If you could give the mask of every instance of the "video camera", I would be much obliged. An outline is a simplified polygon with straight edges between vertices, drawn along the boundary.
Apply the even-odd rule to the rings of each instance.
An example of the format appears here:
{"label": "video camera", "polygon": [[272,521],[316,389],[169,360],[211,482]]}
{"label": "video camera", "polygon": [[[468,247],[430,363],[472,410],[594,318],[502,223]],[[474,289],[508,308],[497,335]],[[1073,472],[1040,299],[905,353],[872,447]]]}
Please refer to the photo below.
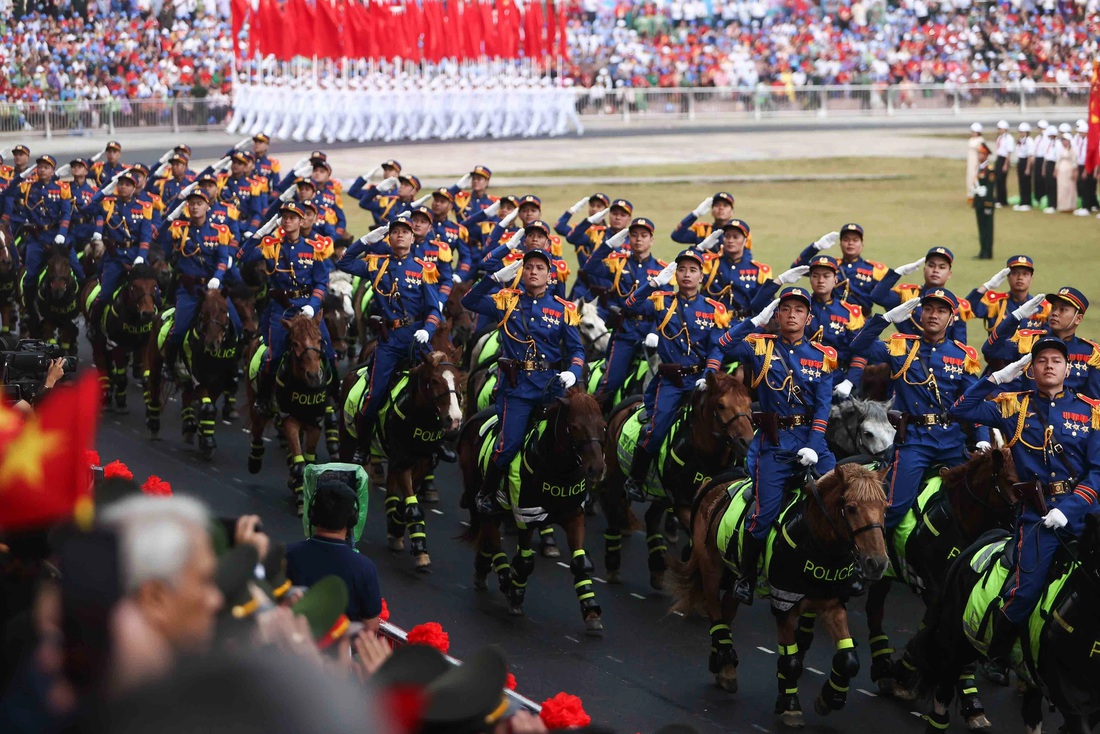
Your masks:
{"label": "video camera", "polygon": [[5,398],[12,402],[23,400],[33,403],[38,395],[50,364],[54,360],[60,358],[64,359],[63,369],[66,375],[74,373],[77,367],[77,356],[67,356],[62,346],[40,340],[28,339],[17,340],[9,335],[4,335],[0,340],[0,380],[3,386]]}

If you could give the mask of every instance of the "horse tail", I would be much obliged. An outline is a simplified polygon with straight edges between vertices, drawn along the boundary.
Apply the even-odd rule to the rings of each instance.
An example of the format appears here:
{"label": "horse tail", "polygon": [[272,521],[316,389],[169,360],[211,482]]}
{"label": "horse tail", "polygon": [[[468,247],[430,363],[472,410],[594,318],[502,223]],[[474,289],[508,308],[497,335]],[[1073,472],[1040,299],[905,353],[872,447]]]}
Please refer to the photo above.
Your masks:
{"label": "horse tail", "polygon": [[670,558],[669,572],[666,576],[666,586],[674,601],[669,612],[687,615],[703,609],[705,595],[700,558],[702,554],[711,553],[717,555],[717,550],[711,540],[711,522],[716,513],[720,515],[725,505],[719,492],[724,492],[729,483],[728,477],[725,481],[712,480],[696,496],[693,502],[689,530],[689,546],[686,560]]}
{"label": "horse tail", "polygon": [[673,599],[669,612],[688,616],[703,606],[704,598],[701,575],[697,556],[701,549],[692,544],[687,561],[683,561],[674,557],[669,557],[668,570],[666,577],[666,589]]}

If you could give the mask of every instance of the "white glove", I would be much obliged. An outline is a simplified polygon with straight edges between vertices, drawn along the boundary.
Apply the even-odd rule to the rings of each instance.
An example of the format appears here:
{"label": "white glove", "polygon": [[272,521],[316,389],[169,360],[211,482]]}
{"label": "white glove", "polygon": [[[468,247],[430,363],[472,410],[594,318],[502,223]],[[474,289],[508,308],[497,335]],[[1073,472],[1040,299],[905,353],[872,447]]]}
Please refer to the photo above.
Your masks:
{"label": "white glove", "polygon": [[55,176],[60,179],[61,178],[65,178],[71,174],[71,164],[67,163],[60,167],[55,170]]}
{"label": "white glove", "polygon": [[1032,358],[1029,353],[1014,362],[992,373],[991,378],[995,384],[1002,385],[1012,382],[1022,375],[1030,363]]}
{"label": "white glove", "polygon": [[113,195],[117,187],[117,180],[112,180],[102,189],[103,195]]}
{"label": "white glove", "polygon": [[779,299],[774,299],[758,314],[751,319],[752,324],[757,327],[762,327],[770,322],[779,304]]}
{"label": "white glove", "polygon": [[924,265],[925,260],[924,256],[918,260],[898,267],[894,269],[898,275],[903,276],[913,273]]}
{"label": "white glove", "polygon": [[293,184],[279,196],[279,200],[284,203],[294,198],[297,192],[298,187],[297,184]]}
{"label": "white glove", "polygon": [[428,332],[424,329],[420,329],[415,331],[413,336],[415,341],[421,344],[427,344],[430,338]]}
{"label": "white glove", "polygon": [[1029,318],[1035,314],[1041,309],[1041,305],[1045,298],[1045,294],[1040,294],[1031,298],[1012,312],[1012,316],[1021,322]]}
{"label": "white glove", "polygon": [[522,269],[522,261],[518,260],[502,268],[498,271],[492,274],[493,280],[502,285],[509,284],[513,281],[516,275]]}
{"label": "white glove", "polygon": [[609,212],[609,208],[605,208],[589,216],[586,220],[591,224],[598,224],[602,222],[607,216]]}
{"label": "white glove", "polygon": [[986,292],[1001,285],[1006,279],[1010,272],[1010,268],[1006,267],[999,271],[987,281],[983,285],[982,287]]}
{"label": "white glove", "polygon": [[60,245],[64,244],[66,239],[64,235],[60,234],[57,234],[54,239],[54,244]]}
{"label": "white glove", "polygon": [[183,212],[186,202],[180,204],[174,209],[170,212],[165,221],[174,221],[182,217]]}
{"label": "white glove", "polygon": [[576,377],[572,372],[566,371],[559,372],[558,379],[566,389],[571,388],[576,382]]}
{"label": "white glove", "polygon": [[295,162],[292,168],[296,170],[302,167],[310,164],[310,158],[311,157],[307,156],[302,158]]}
{"label": "white glove", "polygon": [[776,282],[781,285],[789,285],[796,282],[810,270],[810,266],[797,266],[782,273],[776,278]]}
{"label": "white glove", "polygon": [[245,231],[243,234],[243,238],[245,241],[249,240],[258,235],[262,237],[263,235],[262,233],[249,231]]}
{"label": "white glove", "polygon": [[139,265],[144,263],[145,261],[144,257],[143,257],[139,255],[134,259],[133,264],[134,266]]}
{"label": "white glove", "polygon": [[1068,520],[1064,513],[1058,508],[1053,508],[1042,518],[1043,524],[1046,528],[1058,529],[1064,527],[1068,524]]}
{"label": "white glove", "polygon": [[910,317],[913,313],[920,305],[920,299],[913,298],[887,311],[884,316],[890,323],[897,324],[901,323]]}
{"label": "white glove", "polygon": [[661,287],[670,283],[674,275],[677,266],[675,262],[672,262],[665,266],[658,275],[648,278],[648,282],[655,287]]}
{"label": "white glove", "polygon": [[463,282],[461,276],[457,273],[452,273],[452,282],[456,284]]}
{"label": "white glove", "polygon": [[975,443],[975,450],[979,452],[985,452],[991,450],[992,446],[990,442],[982,440]]}
{"label": "white glove", "polygon": [[221,285],[220,279],[216,277],[212,277],[208,282],[206,286],[208,290],[219,290]]}
{"label": "white glove", "polygon": [[500,208],[500,200],[494,202],[488,207],[484,211],[487,217],[491,217],[496,215]]}
{"label": "white glove", "polygon": [[294,169],[295,176],[301,178],[308,177],[313,171],[313,166],[308,163]]}
{"label": "white glove", "polygon": [[372,230],[360,238],[360,242],[364,244],[373,244],[383,240],[388,233],[389,229],[389,225],[383,225]]}
{"label": "white glove", "polygon": [[835,385],[833,389],[833,394],[843,400],[849,398],[853,389],[853,385],[851,381],[846,379]]}
{"label": "white glove", "polygon": [[214,172],[226,170],[230,166],[231,162],[231,157],[226,156],[218,160],[214,165],[213,168]]}
{"label": "white glove", "polygon": [[697,218],[704,216],[711,210],[713,202],[713,197],[707,197],[693,210],[693,214]]}
{"label": "white glove", "polygon": [[522,246],[525,236],[525,230],[521,229],[511,236],[505,243],[507,248],[514,250]]}
{"label": "white glove", "polygon": [[659,343],[659,335],[655,333],[648,333],[644,338],[643,342],[645,347],[651,349],[656,348]]}
{"label": "white glove", "polygon": [[190,184],[180,191],[177,197],[177,201],[186,201],[186,199],[198,186],[197,182],[195,182]]}
{"label": "white glove", "polygon": [[100,232],[96,232],[92,234],[92,238],[91,239],[96,242],[98,242],[102,241],[102,235]]}
{"label": "white glove", "polygon": [[158,160],[158,164],[163,164],[168,163],[169,159],[176,153],[174,148],[165,152]]}
{"label": "white glove", "polygon": [[724,231],[719,229],[712,232],[701,242],[695,246],[699,251],[713,251],[717,250],[724,236]]}
{"label": "white glove", "polygon": [[695,384],[695,389],[701,392],[706,390],[707,383],[705,378],[698,378]]}
{"label": "white glove", "polygon": [[234,149],[238,151],[251,151],[253,147],[254,143],[253,139],[250,137],[248,137],[243,139],[234,145]]}
{"label": "white glove", "polygon": [[979,197],[985,197],[988,192],[987,186],[983,185],[977,185],[974,190],[975,195]]}
{"label": "white glove", "polygon": [[461,189],[465,189],[470,187],[472,183],[472,176],[470,173],[466,173],[456,182],[456,186]]}
{"label": "white glove", "polygon": [[629,229],[624,228],[606,240],[606,244],[613,249],[617,249],[623,246],[626,242],[629,236]]}
{"label": "white glove", "polygon": [[394,190],[399,186],[399,182],[397,177],[389,177],[380,182],[377,186],[377,190],[381,192],[386,192]]}
{"label": "white glove", "polygon": [[834,231],[824,235],[814,242],[813,247],[818,251],[828,249],[836,245],[839,241],[840,237],[839,232]]}
{"label": "white glove", "polygon": [[21,179],[28,179],[37,174],[37,166],[31,166],[20,175]]}
{"label": "white glove", "polygon": [[516,208],[506,216],[500,220],[499,225],[503,228],[508,228],[514,222],[518,215],[518,208]]}
{"label": "white glove", "polygon": [[307,304],[301,308],[300,313],[308,318],[313,318],[315,314],[314,308],[310,305]]}
{"label": "white glove", "polygon": [[799,463],[803,466],[814,466],[818,461],[818,455],[814,450],[807,447],[804,447],[797,452]]}
{"label": "white glove", "polygon": [[375,176],[381,174],[383,170],[382,166],[377,166],[362,177],[368,182]]}
{"label": "white glove", "polygon": [[429,193],[416,200],[412,204],[414,208],[418,207],[425,206],[430,199],[431,199],[433,195],[432,193]]}
{"label": "white glove", "polygon": [[[170,167],[168,163],[162,163],[154,170],[151,177],[155,179],[161,177],[167,173]],[[68,163],[64,168],[67,172],[63,175],[67,175],[71,168]]]}
{"label": "white glove", "polygon": [[585,197],[580,199],[574,204],[567,209],[572,214],[576,214],[583,209],[588,202],[590,197]]}

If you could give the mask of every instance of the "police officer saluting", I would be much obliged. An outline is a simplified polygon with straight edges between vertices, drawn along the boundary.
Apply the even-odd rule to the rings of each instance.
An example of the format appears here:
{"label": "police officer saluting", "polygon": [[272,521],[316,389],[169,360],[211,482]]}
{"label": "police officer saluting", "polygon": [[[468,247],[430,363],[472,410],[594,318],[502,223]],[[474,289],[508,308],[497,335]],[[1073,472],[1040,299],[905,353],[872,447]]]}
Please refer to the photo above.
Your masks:
{"label": "police officer saluting", "polygon": [[696,247],[703,252],[704,268],[703,289],[707,296],[721,301],[733,319],[741,320],[754,313],[751,305],[764,284],[771,278],[771,267],[752,258],[751,243],[751,230],[747,222],[739,219],[732,219],[713,231]]}
{"label": "police officer saluting", "polygon": [[[871,297],[873,302],[889,311],[907,300],[918,299],[928,289],[944,288],[952,273],[954,255],[947,247],[937,246],[929,249],[925,256],[919,260],[889,270],[874,288]],[[960,299],[958,311],[948,330],[948,338],[954,341],[966,342],[966,320],[973,316],[969,303]],[[909,317],[896,325],[899,332],[919,335],[922,331],[920,310],[919,306]],[[913,273],[919,269],[923,271],[923,285],[902,284],[895,286],[902,276]]]}
{"label": "police officer saluting", "polygon": [[[1100,401],[1079,395],[1065,383],[1070,370],[1067,345],[1057,337],[1046,336],[1036,341],[1027,355],[977,383],[964,394],[951,411],[956,418],[998,428],[1008,440],[1019,480],[1035,484],[1034,494],[1022,500],[1013,539],[1016,545],[1014,569],[1009,572],[1010,586],[1001,596],[1001,608],[992,615],[992,635],[987,654],[990,663],[1005,663],[1018,632],[1041,597],[1055,553],[1069,538],[1080,537],[1085,515],[1095,509],[1100,481]],[[1034,378],[1034,389],[1018,392],[1004,392],[988,400],[997,388],[1017,381],[1029,364]]]}
{"label": "police officer saluting", "polygon": [[[495,320],[500,334],[501,356],[498,362],[501,376],[497,392],[497,403],[500,420],[499,433],[483,481],[476,498],[476,506],[482,512],[493,512],[494,499],[509,465],[522,446],[529,419],[533,412],[552,398],[552,383],[556,381],[564,390],[571,387],[578,381],[584,366],[584,350],[577,327],[579,315],[573,303],[559,296],[551,296],[548,289],[552,264],[552,256],[545,250],[533,249],[525,252],[521,261],[516,261],[478,282],[462,299],[463,306]],[[504,287],[493,294],[495,286],[509,284],[522,271],[519,288]]]}
{"label": "police officer saluting", "polygon": [[838,232],[831,232],[823,236],[802,251],[791,267],[808,265],[815,255],[838,244],[842,255],[839,261],[840,271],[839,277],[845,287],[844,300],[861,306],[865,316],[869,316],[874,305],[871,295],[876,286],[888,272],[887,266],[882,263],[868,260],[862,257],[864,245],[864,229],[858,223],[845,223]]}
{"label": "police officer saluting", "polygon": [[[1004,268],[995,274],[981,286],[973,290],[967,297],[975,316],[984,319],[986,330],[991,332],[1014,310],[1028,301],[1031,297],[1029,290],[1034,272],[1034,260],[1026,255],[1015,255],[1008,259]],[[1042,324],[1050,310],[1048,304],[1031,318],[1035,324]],[[1007,279],[1010,289],[1008,293],[996,291]]]}
{"label": "police officer saluting", "polygon": [[[704,200],[689,214],[682,220],[672,233],[671,238],[674,242],[691,245],[697,245],[706,239],[713,231],[721,228],[733,217],[734,207],[734,196],[727,192],[718,192]],[[713,223],[699,222],[699,218],[705,216],[709,210],[713,218]]]}
{"label": "police officer saluting", "polygon": [[[806,289],[789,285],[761,313],[734,326],[720,338],[708,361],[709,365],[719,364],[724,358],[738,360],[746,367],[750,386],[758,391],[761,412],[755,419],[759,429],[750,447],[747,466],[754,483],[755,509],[747,524],[741,566],[744,575],[735,582],[733,595],[742,604],[752,604],[759,557],[768,533],[781,508],[781,500],[788,481],[804,467],[811,466],[823,474],[833,469],[835,461],[824,440],[831,403],[833,374],[837,367],[837,350],[804,338],[811,315],[811,295]],[[759,332],[778,311],[779,335]]]}
{"label": "police officer saluting", "polygon": [[[474,166],[472,170],[460,178],[458,182],[447,189],[457,209],[459,219],[465,219],[477,212],[486,209],[495,202],[496,198],[489,195],[487,190],[492,173],[490,169],[486,166],[480,164]],[[464,191],[468,188],[469,192]]]}

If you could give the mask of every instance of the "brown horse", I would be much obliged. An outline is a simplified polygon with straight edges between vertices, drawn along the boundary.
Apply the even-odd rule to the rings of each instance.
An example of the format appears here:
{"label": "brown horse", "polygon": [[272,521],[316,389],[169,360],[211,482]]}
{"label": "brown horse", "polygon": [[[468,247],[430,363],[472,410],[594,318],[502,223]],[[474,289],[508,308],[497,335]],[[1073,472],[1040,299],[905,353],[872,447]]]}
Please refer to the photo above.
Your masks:
{"label": "brown horse", "polygon": [[[145,263],[131,267],[119,288],[112,294],[102,294],[105,301],[97,328],[89,330],[89,340],[92,345],[93,361],[101,376],[105,402],[110,406],[112,398],[117,411],[126,413],[127,366],[134,351],[142,354],[153,329],[154,319],[160,307],[160,293],[156,273]],[[81,292],[80,301],[86,324],[90,319],[92,294],[99,281],[92,279],[86,282]]]}
{"label": "brown horse", "polygon": [[604,478],[606,466],[602,445],[607,427],[598,402],[578,385],[550,403],[543,415],[544,426],[537,438],[526,445],[519,456],[519,486],[512,489],[507,505],[511,507],[518,529],[516,554],[509,565],[502,548],[499,520],[477,513],[473,500],[482,482],[483,472],[480,458],[484,441],[491,443],[497,438],[494,431],[482,436],[482,427],[496,416],[495,410],[482,411],[463,426],[458,445],[459,462],[464,482],[463,506],[470,507],[470,524],[465,537],[476,545],[474,588],[485,589],[489,570],[496,571],[502,592],[508,596],[512,615],[522,615],[527,582],[534,569],[533,537],[536,526],[563,525],[569,544],[574,586],[587,632],[595,634],[602,632],[601,610],[595,599],[592,578],[593,567],[584,550],[585,530],[585,505],[592,489]]}
{"label": "brown horse", "polygon": [[[239,361],[239,339],[230,322],[228,300],[220,290],[211,291],[203,290],[194,324],[175,326],[187,329],[178,359],[187,373],[181,377],[173,374],[168,377],[181,391],[181,422],[184,441],[190,445],[199,434],[199,447],[204,459],[212,460],[215,449],[216,401],[236,377]],[[158,437],[164,389],[163,375],[164,353],[158,337],[163,322],[158,318],[144,354],[146,422],[154,440]]]}
{"label": "brown horse", "polygon": [[[445,351],[430,351],[405,376],[399,377],[395,386],[379,385],[373,389],[396,390],[396,395],[389,397],[378,415],[372,457],[360,457],[364,462],[386,460],[388,464],[385,478],[386,492],[387,535],[390,550],[395,553],[403,552],[406,530],[417,571],[429,572],[431,561],[428,554],[425,516],[414,490],[433,468],[434,458],[445,436],[458,430],[462,418],[461,389],[464,377],[457,365],[462,353],[461,346]],[[367,370],[351,371],[343,380],[341,394],[345,417],[341,422],[341,447],[344,458],[354,453],[356,438],[351,435],[359,407],[366,396]]]}
{"label": "brown horse", "polygon": [[[815,612],[837,644],[831,673],[814,705],[821,716],[845,706],[848,682],[858,671],[859,664],[849,630],[844,602],[853,572],[877,580],[889,565],[883,527],[887,499],[882,487],[883,471],[873,471],[858,464],[840,465],[816,482],[809,479],[800,499],[781,515],[764,562],[772,594],[772,610],[777,622],[779,650],[778,672],[779,694],[775,708],[785,726],[804,726],[797,685],[802,669],[802,653],[796,639],[800,613]],[[751,481],[741,472],[733,482],[721,477],[700,491],[691,514],[692,553],[685,564],[674,564],[673,611],[687,614],[700,608],[709,618],[711,639],[710,669],[723,689],[737,691],[737,658],[729,629],[739,605],[728,590],[731,572],[737,571],[739,539],[752,506]]]}
{"label": "brown horse", "polygon": [[451,324],[451,338],[454,343],[463,347],[467,355],[471,352],[471,341],[476,325],[476,314],[462,306],[461,300],[472,288],[474,281],[470,280],[455,284],[443,307],[443,313],[445,320]]}
{"label": "brown horse", "polygon": [[[279,427],[286,444],[289,473],[288,483],[299,514],[303,511],[302,492],[305,466],[316,462],[316,452],[321,434],[321,423],[329,403],[330,366],[324,361],[321,327],[322,314],[318,312],[312,318],[301,314],[280,321],[286,330],[286,350],[278,364],[272,366],[276,371],[274,398],[282,422]],[[251,416],[251,444],[248,466],[249,473],[258,473],[262,466],[264,451],[263,433],[270,418],[256,412],[254,404],[257,385],[250,375],[247,393]],[[253,345],[246,356],[246,364],[250,364],[257,347]]]}
{"label": "brown horse", "polygon": [[0,221],[0,332],[6,333],[16,331],[16,318],[18,298],[19,268],[16,263],[17,252],[15,248],[14,238],[8,226]]}
{"label": "brown horse", "polygon": [[70,263],[67,253],[61,247],[50,247],[46,253],[47,259],[38,283],[24,283],[24,289],[28,291],[25,300],[33,303],[39,317],[30,327],[30,338],[44,340],[56,340],[67,353],[75,354],[79,331],[75,321],[80,312],[79,303],[79,283]]}
{"label": "brown horse", "polygon": [[[654,459],[654,463],[662,494],[655,496],[645,514],[650,584],[654,589],[663,590],[667,547],[659,526],[669,509],[673,510],[684,527],[688,527],[691,507],[697,488],[735,464],[744,461],[753,436],[750,395],[742,382],[722,371],[706,376],[706,390],[694,392],[660,449],[666,454],[674,449],[684,461]],[[624,486],[634,449],[634,442],[623,436],[624,425],[640,410],[640,397],[623,404],[610,418],[605,453],[608,463],[608,477],[604,484],[601,502],[606,516],[605,559],[609,583],[619,583],[621,579],[621,541],[628,514],[628,506]]]}

